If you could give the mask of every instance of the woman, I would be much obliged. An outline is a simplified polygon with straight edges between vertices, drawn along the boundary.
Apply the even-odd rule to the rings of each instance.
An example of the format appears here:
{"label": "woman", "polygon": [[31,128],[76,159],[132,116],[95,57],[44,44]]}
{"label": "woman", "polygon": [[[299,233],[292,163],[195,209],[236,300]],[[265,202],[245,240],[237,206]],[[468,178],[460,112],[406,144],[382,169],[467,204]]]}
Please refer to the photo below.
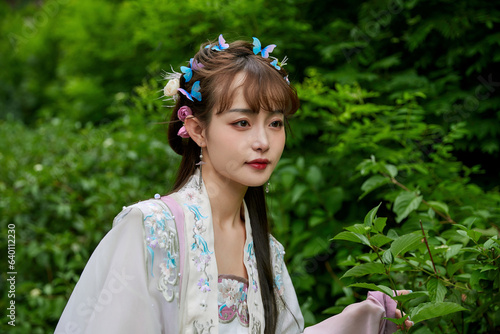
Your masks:
{"label": "woman", "polygon": [[[253,44],[242,41],[227,44],[221,35],[218,42],[203,46],[190,62],[190,66],[181,68],[183,75],[173,73],[164,91],[176,101],[169,129],[169,142],[174,151],[183,156],[173,191],[170,195],[141,202],[126,208],[115,218],[112,229],[98,246],[88,263],[56,328],[56,333],[297,333],[303,332],[303,320],[293,286],[283,260],[284,248],[270,235],[263,188],[279,160],[284,147],[286,118],[298,109],[299,103],[296,93],[291,87],[281,63],[269,56],[275,45],[262,48],[257,38]],[[388,333],[396,329],[382,317],[395,317],[395,302],[384,294],[372,293],[365,302],[351,305],[342,313],[304,331],[307,333]]]}

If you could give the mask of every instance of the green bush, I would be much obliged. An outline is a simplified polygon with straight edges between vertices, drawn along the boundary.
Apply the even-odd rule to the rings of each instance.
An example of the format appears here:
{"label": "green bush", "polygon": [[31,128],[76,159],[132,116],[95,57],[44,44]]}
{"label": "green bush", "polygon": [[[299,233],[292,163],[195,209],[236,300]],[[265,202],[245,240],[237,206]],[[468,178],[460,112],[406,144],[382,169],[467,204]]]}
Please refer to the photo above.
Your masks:
{"label": "green bush", "polygon": [[[16,238],[16,300],[17,310],[16,327],[12,328],[3,322],[1,326],[10,333],[43,333],[53,331],[61,313],[92,251],[110,228],[114,216],[120,212],[122,207],[147,198],[152,198],[155,193],[167,193],[170,189],[179,159],[170,149],[166,143],[163,125],[158,124],[162,118],[148,120],[142,114],[139,104],[129,115],[122,114],[118,121],[98,127],[93,125],[57,118],[45,123],[41,123],[33,130],[16,121],[0,121],[0,190],[0,204],[2,233],[7,236],[7,224],[15,224]],[[8,300],[5,293],[0,304],[2,308],[7,307]],[[117,100],[115,108],[119,109],[124,106]],[[6,240],[2,240],[2,249],[6,249]]]}
{"label": "green bush", "polygon": [[[14,333],[40,333],[51,332],[92,250],[110,227],[113,216],[125,205],[168,190],[179,159],[167,148],[162,122],[168,113],[158,98],[162,86],[161,71],[182,66],[207,38],[214,39],[221,33],[229,40],[254,37],[279,46],[272,55],[290,57],[288,68],[303,105],[291,124],[285,154],[272,179],[269,199],[274,233],[287,249],[286,258],[308,325],[342,310],[345,305],[362,299],[365,291],[351,286],[353,278],[340,275],[355,264],[384,264],[390,273],[363,275],[362,282],[400,288],[412,288],[417,299],[407,300],[402,307],[415,316],[415,302],[455,302],[469,310],[419,322],[411,332],[425,333],[424,323],[441,332],[485,333],[498,331],[498,269],[499,189],[498,62],[498,8],[488,1],[413,0],[355,1],[338,3],[285,0],[270,2],[262,0],[164,2],[156,0],[81,1],[51,0],[41,2],[0,3],[0,104],[0,222],[5,236],[8,223],[16,224],[18,327],[3,327]],[[439,274],[435,274],[424,244],[392,257],[391,264],[376,259],[376,253],[390,248],[402,236],[421,233],[420,219]],[[367,223],[365,233],[357,229],[367,211],[381,203],[377,215],[387,218],[385,229]],[[366,238],[371,245],[332,240],[345,228]],[[374,247],[373,238],[388,242]],[[5,307],[8,300],[3,293],[0,306]]]}
{"label": "green bush", "polygon": [[[292,276],[301,301],[311,297],[316,302],[305,310],[311,324],[319,319],[311,316],[328,307],[327,314],[340,312],[343,306],[356,300],[352,287],[362,287],[386,291],[384,287],[392,289],[411,289],[416,292],[409,297],[402,297],[417,323],[428,319],[425,314],[442,315],[465,308],[474,312],[470,314],[443,317],[424,324],[444,333],[452,332],[456,328],[461,332],[494,332],[499,326],[498,292],[500,280],[498,242],[500,210],[500,195],[498,186],[487,192],[469,181],[472,174],[481,172],[480,166],[467,167],[450,153],[454,143],[464,135],[459,125],[448,131],[441,125],[425,123],[420,103],[426,96],[421,92],[406,93],[389,105],[374,103],[380,93],[367,91],[358,85],[337,85],[333,91],[315,71],[298,88],[304,103],[294,122],[303,131],[290,139],[290,146],[296,145],[296,141],[309,143],[307,152],[298,152],[299,157],[284,159],[273,179],[278,190],[271,202],[276,209],[275,218],[279,238],[286,241],[291,260]],[[383,202],[377,207],[387,218],[375,218],[376,210],[372,210],[364,222],[347,227],[346,222],[359,222],[361,213],[371,196],[371,202]],[[423,223],[438,271],[434,272],[428,250],[421,241],[423,237],[419,220]],[[339,297],[333,308],[323,298],[329,285],[332,295]],[[369,253],[356,245],[338,244],[341,239],[369,246]],[[353,284],[351,277],[375,275],[361,278],[358,282],[373,282],[377,285]],[[355,265],[340,280],[335,274]],[[332,246],[323,239],[335,235]],[[416,326],[414,330],[422,333],[424,327]],[[445,304],[420,304],[427,301]],[[339,232],[343,224],[347,231]]]}

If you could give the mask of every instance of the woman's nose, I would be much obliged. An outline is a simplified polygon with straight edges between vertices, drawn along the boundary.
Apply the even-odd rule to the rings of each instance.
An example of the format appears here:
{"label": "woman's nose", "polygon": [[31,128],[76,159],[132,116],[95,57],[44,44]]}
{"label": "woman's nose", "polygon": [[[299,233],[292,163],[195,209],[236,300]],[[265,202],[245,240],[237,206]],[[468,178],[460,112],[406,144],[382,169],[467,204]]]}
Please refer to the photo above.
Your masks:
{"label": "woman's nose", "polygon": [[253,150],[259,150],[263,152],[267,151],[270,147],[269,138],[265,127],[257,127],[259,128],[255,128],[255,135],[253,139],[252,146]]}

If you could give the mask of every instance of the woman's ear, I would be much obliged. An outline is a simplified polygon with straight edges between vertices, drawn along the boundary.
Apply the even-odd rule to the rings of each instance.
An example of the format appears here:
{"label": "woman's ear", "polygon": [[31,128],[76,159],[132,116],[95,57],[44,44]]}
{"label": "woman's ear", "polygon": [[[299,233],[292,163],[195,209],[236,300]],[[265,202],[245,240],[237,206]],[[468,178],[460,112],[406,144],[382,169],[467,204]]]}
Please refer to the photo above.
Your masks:
{"label": "woman's ear", "polygon": [[191,138],[201,147],[205,147],[206,145],[206,133],[204,125],[199,119],[191,115],[185,118],[184,125],[190,137]]}

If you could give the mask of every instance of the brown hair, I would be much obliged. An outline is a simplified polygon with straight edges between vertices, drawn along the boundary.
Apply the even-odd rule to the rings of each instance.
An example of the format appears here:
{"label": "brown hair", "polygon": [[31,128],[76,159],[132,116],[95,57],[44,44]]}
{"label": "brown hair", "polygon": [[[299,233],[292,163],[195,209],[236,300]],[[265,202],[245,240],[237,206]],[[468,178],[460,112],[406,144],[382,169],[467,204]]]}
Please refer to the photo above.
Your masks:
{"label": "brown hair", "polygon": [[[239,73],[245,73],[245,78],[242,85],[244,97],[252,111],[257,113],[261,110],[271,111],[278,110],[282,111],[286,118],[297,111],[299,102],[295,89],[286,81],[287,72],[282,68],[278,70],[271,63],[272,59],[262,57],[253,53],[253,47],[251,43],[244,41],[235,41],[222,51],[212,50],[214,43],[202,45],[199,51],[194,57],[195,61],[202,64],[202,68],[193,71],[193,76],[187,84],[183,76],[180,80],[180,86],[189,93],[195,81],[200,81],[202,101],[190,100],[182,94],[178,94],[178,98],[171,117],[168,130],[168,136],[169,144],[176,153],[183,156],[174,185],[174,191],[179,190],[196,170],[200,148],[191,138],[187,139],[180,138],[177,134],[182,125],[177,116],[177,110],[182,106],[189,106],[194,114],[204,125],[208,127],[213,113],[222,113],[230,108],[236,89],[231,87],[235,76]],[[278,314],[276,300],[269,241],[269,225],[263,187],[249,187],[245,195],[245,202],[249,212],[260,283],[262,299],[264,303],[265,327],[265,334],[275,333]]]}

